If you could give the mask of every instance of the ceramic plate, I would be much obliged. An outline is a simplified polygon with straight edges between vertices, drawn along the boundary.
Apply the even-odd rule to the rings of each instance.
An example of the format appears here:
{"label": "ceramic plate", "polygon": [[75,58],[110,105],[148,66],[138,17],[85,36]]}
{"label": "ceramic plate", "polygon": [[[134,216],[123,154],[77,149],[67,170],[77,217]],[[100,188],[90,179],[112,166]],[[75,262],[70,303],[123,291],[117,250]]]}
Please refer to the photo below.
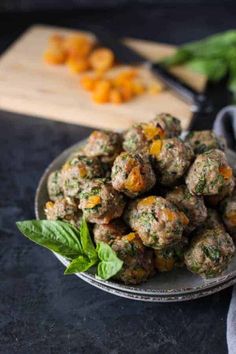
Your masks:
{"label": "ceramic plate", "polygon": [[[92,270],[77,275],[84,280],[104,290],[112,292],[120,292],[127,297],[133,298],[133,296],[138,296],[137,300],[142,300],[142,296],[148,297],[142,301],[149,301],[146,299],[150,298],[150,302],[153,297],[160,298],[159,301],[163,301],[163,298],[168,297],[169,301],[175,301],[188,300],[188,297],[195,298],[207,295],[211,288],[214,292],[219,291],[224,284],[224,287],[230,286],[236,277],[236,257],[234,257],[227,271],[220,276],[216,278],[205,280],[191,273],[184,268],[175,270],[168,273],[160,273],[145,283],[135,286],[129,286],[113,281],[101,281],[96,279]],[[84,143],[83,141],[74,145],[60,154],[48,167],[44,173],[40,181],[36,192],[35,203],[35,211],[37,219],[45,219],[44,206],[48,199],[47,188],[47,179],[50,173],[55,170],[60,168],[68,157],[74,152],[82,146]],[[231,164],[235,168],[236,161],[234,153],[230,152],[227,154]],[[56,255],[59,260],[64,264],[67,265],[67,260],[60,256]]]}

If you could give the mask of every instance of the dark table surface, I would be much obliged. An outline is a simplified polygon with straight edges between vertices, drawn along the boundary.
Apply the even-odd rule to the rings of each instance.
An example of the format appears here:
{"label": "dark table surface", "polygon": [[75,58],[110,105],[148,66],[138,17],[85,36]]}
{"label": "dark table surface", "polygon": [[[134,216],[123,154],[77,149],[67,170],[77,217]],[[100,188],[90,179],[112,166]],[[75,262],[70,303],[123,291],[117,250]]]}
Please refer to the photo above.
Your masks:
{"label": "dark table surface", "polygon": [[[158,304],[135,302],[110,295],[92,287],[74,276],[63,276],[63,267],[51,253],[33,244],[20,235],[15,226],[15,221],[34,218],[33,204],[35,190],[39,179],[48,163],[65,148],[85,137],[91,131],[87,128],[2,112],[0,112],[0,193],[0,262],[1,266],[0,281],[0,354],[11,354],[110,353],[164,353],[169,354],[186,353],[226,353],[226,317],[231,294],[231,288],[212,296],[184,303]],[[71,13],[46,13],[16,14],[0,16],[0,46],[2,51],[20,33],[32,23],[44,23],[75,27],[87,27],[92,24],[103,24],[118,34],[151,39],[173,43],[180,43],[233,27],[235,22],[236,7],[228,6],[180,6],[156,7],[155,6],[120,8],[107,11],[79,11]],[[228,95],[223,93],[224,82],[215,87],[210,87],[210,94],[216,98],[216,109],[227,103]],[[203,117],[194,124],[199,128],[210,127],[212,120]]]}

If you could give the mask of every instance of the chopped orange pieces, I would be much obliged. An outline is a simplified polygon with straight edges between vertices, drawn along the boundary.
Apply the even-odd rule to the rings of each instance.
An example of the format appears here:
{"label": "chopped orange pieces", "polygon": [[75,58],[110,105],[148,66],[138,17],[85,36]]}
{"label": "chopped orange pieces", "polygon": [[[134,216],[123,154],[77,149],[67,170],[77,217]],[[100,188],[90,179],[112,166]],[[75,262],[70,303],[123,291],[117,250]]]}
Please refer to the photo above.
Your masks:
{"label": "chopped orange pieces", "polygon": [[70,57],[67,62],[67,65],[71,72],[74,73],[81,73],[87,71],[89,68],[89,63],[87,59],[86,58],[74,57]]}
{"label": "chopped orange pieces", "polygon": [[113,66],[114,60],[115,59],[114,56],[113,52],[109,49],[107,48],[97,48],[99,49],[95,49],[90,56],[89,60],[90,60],[91,67],[95,70],[103,72],[109,69]]}
{"label": "chopped orange pieces", "polygon": [[100,80],[102,81],[97,82],[95,86],[95,90],[93,92],[93,100],[97,103],[104,103],[109,102],[110,89],[111,87],[110,82],[106,80]]}
{"label": "chopped orange pieces", "polygon": [[117,89],[111,89],[109,97],[109,101],[112,103],[117,104],[119,104],[123,102],[122,96],[119,90]]}
{"label": "chopped orange pieces", "polygon": [[155,202],[156,198],[155,196],[151,196],[147,197],[139,201],[138,205],[139,207],[143,207],[150,206]]}
{"label": "chopped orange pieces", "polygon": [[47,62],[49,64],[60,65],[65,63],[67,57],[65,52],[62,47],[58,45],[51,45],[45,52],[43,56],[46,63]]}
{"label": "chopped orange pieces", "polygon": [[157,127],[153,124],[149,123],[151,124],[144,124],[143,127],[143,132],[147,140],[153,140],[155,137],[160,136],[158,137],[163,138],[165,136],[165,132],[164,131],[161,127]]}
{"label": "chopped orange pieces", "polygon": [[232,225],[236,225],[236,211],[231,211],[230,213],[226,214],[226,217],[228,220]]}
{"label": "chopped orange pieces", "polygon": [[53,208],[54,204],[52,201],[48,201],[45,206],[46,208],[46,210]]}
{"label": "chopped orange pieces", "polygon": [[87,168],[84,166],[80,166],[79,169],[80,176],[83,178],[87,176]]}
{"label": "chopped orange pieces", "polygon": [[228,166],[220,166],[219,171],[219,172],[224,178],[225,179],[230,179],[232,177],[233,173],[232,168]]}
{"label": "chopped orange pieces", "polygon": [[153,95],[160,93],[162,90],[163,92],[163,89],[161,85],[157,83],[153,83],[153,84],[149,86],[148,90],[148,94],[149,93]]}
{"label": "chopped orange pieces", "polygon": [[139,166],[137,166],[133,168],[129,174],[125,183],[125,188],[130,191],[134,192],[138,192],[142,190],[144,186],[144,181]]}
{"label": "chopped orange pieces", "polygon": [[180,219],[183,225],[188,225],[189,224],[189,220],[187,216],[186,217],[185,213],[181,212],[179,213]]}
{"label": "chopped orange pieces", "polygon": [[91,209],[95,207],[96,205],[101,204],[101,197],[97,195],[93,195],[95,196],[90,196],[87,201],[86,206],[86,208]]}
{"label": "chopped orange pieces", "polygon": [[87,37],[88,36],[75,34],[76,35],[71,35],[66,38],[64,44],[64,46],[69,56],[74,56],[82,58],[84,58],[88,57],[93,47],[93,42]]}
{"label": "chopped orange pieces", "polygon": [[173,270],[174,266],[174,262],[175,263],[173,258],[165,258],[159,255],[155,257],[155,266],[160,272],[164,272]]}
{"label": "chopped orange pieces", "polygon": [[150,147],[150,154],[154,156],[158,157],[161,151],[163,143],[162,140],[157,140],[153,141],[153,142]]}
{"label": "chopped orange pieces", "polygon": [[171,210],[172,209],[164,208],[163,210],[163,214],[166,216],[167,220],[171,222],[176,220],[177,218],[177,213]]}
{"label": "chopped orange pieces", "polygon": [[[44,54],[44,59],[46,63],[57,65],[61,64],[66,64],[70,71],[75,74],[80,74],[85,72],[92,71],[93,76],[85,76],[80,79],[80,83],[83,89],[92,93],[92,100],[96,103],[100,104],[111,103],[116,105],[127,102],[145,93],[150,91],[150,87],[155,88],[156,92],[160,92],[162,88],[160,84],[148,84],[137,69],[133,68],[124,69],[116,74],[112,72],[109,76],[105,73],[114,67],[115,63],[115,56],[111,49],[107,48],[95,48],[95,43],[89,36],[78,33],[66,36],[63,36],[59,34],[55,34],[49,38],[48,47]],[[105,88],[103,81],[109,82],[109,89]],[[159,137],[162,138],[161,131]],[[147,132],[148,135],[153,133]]]}
{"label": "chopped orange pieces", "polygon": [[128,241],[131,241],[136,238],[136,234],[133,232],[132,232],[128,234],[123,237],[125,239]]}

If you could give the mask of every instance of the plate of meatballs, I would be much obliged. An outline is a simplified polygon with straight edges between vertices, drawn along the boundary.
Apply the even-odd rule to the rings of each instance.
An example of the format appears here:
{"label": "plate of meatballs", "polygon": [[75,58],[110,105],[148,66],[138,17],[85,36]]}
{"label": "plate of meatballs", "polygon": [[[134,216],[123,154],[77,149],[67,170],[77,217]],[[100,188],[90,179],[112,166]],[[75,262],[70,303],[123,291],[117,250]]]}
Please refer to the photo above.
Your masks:
{"label": "plate of meatballs", "polygon": [[[79,228],[82,217],[86,219],[95,245],[100,242],[107,243],[124,263],[121,271],[112,279],[105,281],[96,278],[92,268],[85,272],[76,274],[83,280],[105,291],[136,300],[151,301],[177,301],[197,298],[220,290],[234,283],[236,276],[236,262],[234,241],[236,237],[236,194],[234,172],[236,159],[234,153],[227,148],[224,138],[216,136],[214,132],[209,130],[202,131],[182,132],[180,120],[168,114],[158,114],[151,122],[137,123],[124,132],[93,131],[88,138],[66,150],[53,161],[42,176],[36,193],[35,206],[37,219],[59,220],[70,223]],[[68,265],[68,260],[55,253],[57,257],[64,265]]]}

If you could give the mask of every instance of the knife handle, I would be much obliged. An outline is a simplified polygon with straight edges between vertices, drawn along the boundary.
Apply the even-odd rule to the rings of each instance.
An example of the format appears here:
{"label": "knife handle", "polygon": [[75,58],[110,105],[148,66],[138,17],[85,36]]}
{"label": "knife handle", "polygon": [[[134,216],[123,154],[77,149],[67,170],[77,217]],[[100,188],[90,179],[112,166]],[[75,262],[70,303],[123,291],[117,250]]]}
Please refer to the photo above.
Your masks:
{"label": "knife handle", "polygon": [[155,63],[151,65],[151,69],[154,74],[158,76],[158,77],[166,86],[170,88],[180,96],[188,102],[192,104],[192,110],[194,111],[205,110],[205,108],[207,104],[207,99],[205,95],[201,93],[198,92],[190,86],[178,78],[168,71],[162,66],[159,64],[155,64]]}

